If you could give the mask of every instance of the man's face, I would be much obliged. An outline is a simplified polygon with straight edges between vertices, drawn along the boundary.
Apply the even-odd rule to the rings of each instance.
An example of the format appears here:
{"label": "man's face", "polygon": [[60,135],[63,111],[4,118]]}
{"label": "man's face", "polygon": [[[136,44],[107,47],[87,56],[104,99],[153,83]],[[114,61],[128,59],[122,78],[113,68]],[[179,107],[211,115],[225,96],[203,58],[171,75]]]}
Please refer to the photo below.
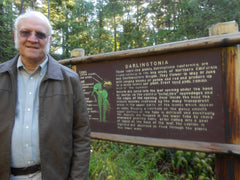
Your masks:
{"label": "man's face", "polygon": [[27,17],[29,18],[25,18],[19,22],[17,29],[17,33],[15,41],[16,41],[20,55],[21,55],[22,60],[31,61],[42,61],[46,58],[47,50],[48,46],[49,46],[51,41],[51,37],[49,36],[48,27],[44,22],[44,21],[36,17]]}

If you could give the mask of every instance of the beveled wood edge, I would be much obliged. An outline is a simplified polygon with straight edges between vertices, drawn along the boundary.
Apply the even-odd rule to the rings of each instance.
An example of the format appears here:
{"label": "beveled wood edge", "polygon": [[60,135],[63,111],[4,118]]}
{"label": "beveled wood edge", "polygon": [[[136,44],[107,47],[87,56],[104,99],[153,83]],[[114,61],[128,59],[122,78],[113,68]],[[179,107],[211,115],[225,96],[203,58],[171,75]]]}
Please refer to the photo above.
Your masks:
{"label": "beveled wood edge", "polygon": [[71,65],[82,63],[89,63],[98,61],[102,61],[117,60],[125,58],[148,56],[149,55],[163,54],[166,53],[184,51],[198,49],[202,49],[218,47],[225,47],[240,44],[240,34],[238,31],[237,33],[233,33],[214,36],[211,36],[200,38],[189,40],[180,41],[168,43],[152,46],[121,51],[106,53],[99,54],[95,55],[79,57],[72,58],[60,60],[59,63],[64,64],[73,64]]}
{"label": "beveled wood edge", "polygon": [[233,155],[240,155],[240,145],[230,144],[220,143],[216,143],[206,142],[196,141],[180,140],[170,139],[154,138],[148,137],[132,136],[115,134],[107,133],[95,132],[91,132],[91,138],[93,139],[97,139],[125,143],[143,145],[147,146],[160,147],[172,149],[177,149],[193,151],[198,151],[202,152],[215,153]]}

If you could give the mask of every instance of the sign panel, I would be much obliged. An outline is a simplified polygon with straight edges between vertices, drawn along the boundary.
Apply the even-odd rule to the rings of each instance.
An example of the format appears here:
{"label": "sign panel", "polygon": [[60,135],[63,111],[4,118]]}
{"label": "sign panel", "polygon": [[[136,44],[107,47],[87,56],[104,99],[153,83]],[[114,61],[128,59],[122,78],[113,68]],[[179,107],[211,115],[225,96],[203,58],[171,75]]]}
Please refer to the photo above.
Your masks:
{"label": "sign panel", "polygon": [[76,69],[79,74],[85,92],[92,131],[117,134],[123,135],[173,139],[189,140],[222,143],[225,143],[225,136],[223,108],[221,57],[221,48],[213,48],[213,49],[182,52],[141,57],[128,58],[117,60],[90,62],[78,64]]}

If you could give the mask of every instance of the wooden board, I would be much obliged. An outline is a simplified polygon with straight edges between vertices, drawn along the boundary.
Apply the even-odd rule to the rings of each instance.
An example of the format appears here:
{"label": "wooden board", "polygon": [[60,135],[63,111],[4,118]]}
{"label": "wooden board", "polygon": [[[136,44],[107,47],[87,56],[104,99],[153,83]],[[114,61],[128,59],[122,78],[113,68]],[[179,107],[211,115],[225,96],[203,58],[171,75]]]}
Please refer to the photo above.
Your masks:
{"label": "wooden board", "polygon": [[204,50],[197,50],[189,52],[179,52],[169,54],[120,59],[121,60],[90,63],[77,65],[76,71],[79,73],[85,92],[92,131],[133,136],[174,139],[223,143],[225,142],[225,133],[223,113],[223,102],[221,70],[221,48]]}
{"label": "wooden board", "polygon": [[93,138],[109,140],[136,144],[203,151],[219,153],[238,154],[239,143],[239,91],[239,52],[236,44],[240,43],[240,33],[227,34],[165,44],[149,47],[82,57],[67,59],[60,61],[61,64],[70,65],[79,74],[84,87],[89,112]]}

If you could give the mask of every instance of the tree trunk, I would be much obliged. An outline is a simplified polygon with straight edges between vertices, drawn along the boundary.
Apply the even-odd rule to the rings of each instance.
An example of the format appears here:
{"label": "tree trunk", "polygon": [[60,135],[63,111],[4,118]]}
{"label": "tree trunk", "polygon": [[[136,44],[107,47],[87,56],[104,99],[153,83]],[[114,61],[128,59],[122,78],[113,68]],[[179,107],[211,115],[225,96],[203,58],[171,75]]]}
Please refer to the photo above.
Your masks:
{"label": "tree trunk", "polygon": [[19,15],[23,13],[23,8],[24,0],[21,0],[21,4],[20,8]]}

